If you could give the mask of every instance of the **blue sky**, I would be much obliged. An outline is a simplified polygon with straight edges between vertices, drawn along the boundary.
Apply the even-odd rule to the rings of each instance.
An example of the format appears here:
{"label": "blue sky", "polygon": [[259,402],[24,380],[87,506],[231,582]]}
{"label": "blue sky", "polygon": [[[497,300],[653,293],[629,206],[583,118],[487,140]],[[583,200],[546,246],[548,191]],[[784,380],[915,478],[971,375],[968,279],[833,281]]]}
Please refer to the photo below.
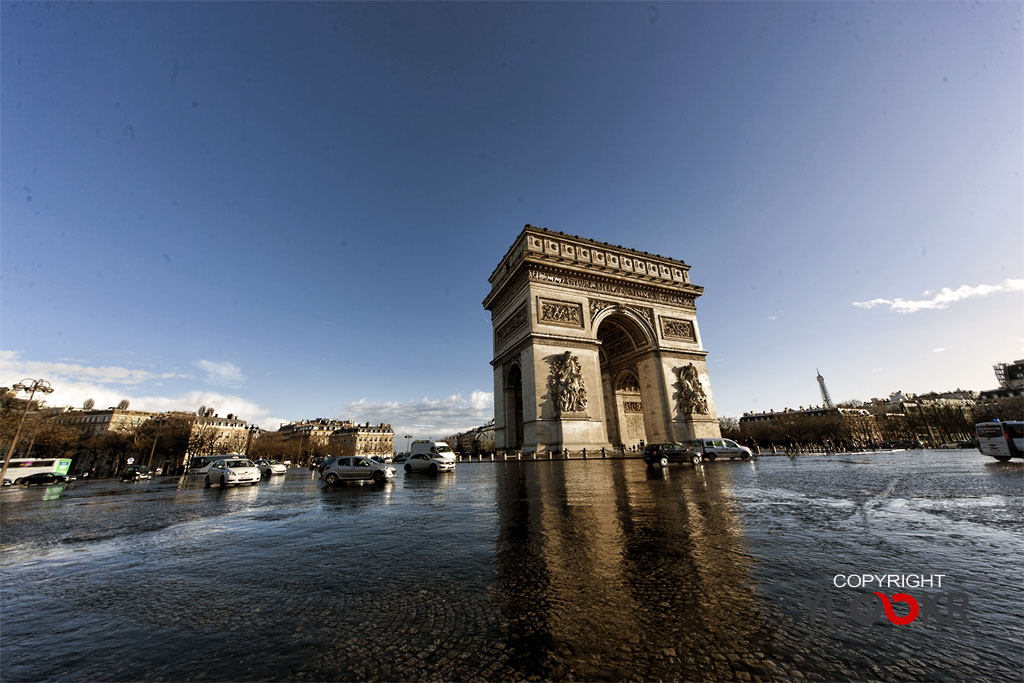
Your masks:
{"label": "blue sky", "polygon": [[203,403],[271,428],[284,420],[323,416],[392,422],[397,432],[439,435],[484,422],[491,415],[491,324],[481,302],[488,291],[487,277],[526,222],[687,261],[694,282],[707,288],[697,307],[719,414],[818,404],[817,368],[835,400],[995,385],[991,364],[1024,357],[1024,253],[1022,3],[409,3],[0,3],[0,267],[0,385],[39,376],[55,384],[50,403],[113,405],[123,397],[140,409],[195,409]]}

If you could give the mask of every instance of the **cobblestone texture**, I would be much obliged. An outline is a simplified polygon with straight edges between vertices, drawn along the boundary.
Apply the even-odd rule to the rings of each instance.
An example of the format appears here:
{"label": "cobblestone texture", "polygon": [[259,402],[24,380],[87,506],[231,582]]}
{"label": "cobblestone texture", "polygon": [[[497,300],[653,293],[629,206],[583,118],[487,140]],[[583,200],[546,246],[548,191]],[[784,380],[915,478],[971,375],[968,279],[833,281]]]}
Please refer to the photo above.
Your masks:
{"label": "cobblestone texture", "polygon": [[[1024,467],[998,464],[966,452],[781,458],[649,470],[636,460],[460,464],[455,475],[399,477],[393,484],[324,488],[304,470],[247,489],[205,490],[200,482],[164,478],[148,483],[86,482],[57,488],[4,490],[1,496],[2,680],[369,680],[917,680],[958,679],[1021,680],[1024,655],[1019,559],[1024,553],[1021,492]],[[804,596],[822,588],[838,599],[846,595],[831,586],[832,575],[865,572],[946,573],[950,585],[971,595],[971,625],[857,625],[837,608],[837,623],[811,622]]]}

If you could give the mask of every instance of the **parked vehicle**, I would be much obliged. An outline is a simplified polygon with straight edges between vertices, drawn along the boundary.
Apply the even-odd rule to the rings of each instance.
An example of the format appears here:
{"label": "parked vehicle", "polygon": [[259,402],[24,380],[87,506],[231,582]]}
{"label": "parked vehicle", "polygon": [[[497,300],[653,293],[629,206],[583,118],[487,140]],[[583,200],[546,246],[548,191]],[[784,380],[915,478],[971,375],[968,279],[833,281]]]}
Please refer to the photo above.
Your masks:
{"label": "parked vehicle", "polygon": [[703,460],[701,452],[697,450],[691,445],[685,445],[669,443],[662,444],[650,444],[644,447],[643,456],[645,463],[649,466],[667,467],[671,463],[690,462],[697,466]]}
{"label": "parked vehicle", "polygon": [[133,482],[143,480],[148,480],[152,478],[152,472],[148,466],[140,465],[138,466],[132,465],[125,468],[122,472],[120,477],[120,481],[125,482]]}
{"label": "parked vehicle", "polygon": [[285,475],[287,471],[286,466],[282,463],[275,459],[268,460],[266,459],[259,459],[253,463],[259,468],[262,477],[266,478],[277,475]]}
{"label": "parked vehicle", "polygon": [[995,422],[978,423],[975,428],[979,451],[984,455],[992,457],[1001,462],[1006,462],[1013,458],[1024,458],[1024,421],[993,421]]}
{"label": "parked vehicle", "polygon": [[329,485],[352,481],[372,481],[376,483],[382,483],[394,477],[396,473],[393,468],[368,457],[360,456],[336,456],[328,458],[325,462],[321,478]]}
{"label": "parked vehicle", "polygon": [[216,461],[210,465],[205,478],[205,487],[209,488],[216,482],[222,488],[232,485],[238,486],[242,484],[257,485],[261,479],[260,469],[248,458],[231,458]]}
{"label": "parked vehicle", "polygon": [[703,455],[703,460],[713,461],[719,457],[727,457],[731,459],[740,458],[744,460],[750,460],[753,456],[752,452],[749,448],[740,445],[730,439],[718,438],[696,438],[692,443],[692,447]]}
{"label": "parked vehicle", "polygon": [[409,457],[409,453],[404,453],[396,456],[393,460],[393,464],[402,464],[406,462]]}

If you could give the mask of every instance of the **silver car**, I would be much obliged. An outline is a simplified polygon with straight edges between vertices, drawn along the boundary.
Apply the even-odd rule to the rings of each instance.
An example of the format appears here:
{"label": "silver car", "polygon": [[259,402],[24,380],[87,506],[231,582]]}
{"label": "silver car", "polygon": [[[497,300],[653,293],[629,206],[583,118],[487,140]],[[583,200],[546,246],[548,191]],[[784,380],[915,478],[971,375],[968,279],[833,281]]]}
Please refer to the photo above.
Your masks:
{"label": "silver car", "polygon": [[395,469],[368,457],[358,456],[340,456],[327,458],[320,476],[329,486],[344,482],[359,481],[372,481],[376,483],[382,483],[395,476]]}
{"label": "silver car", "polygon": [[713,461],[719,457],[734,459],[738,457],[744,460],[750,460],[753,456],[752,452],[749,448],[738,444],[732,440],[719,437],[717,438],[698,438],[693,441],[692,446],[698,452],[702,453],[704,460]]}

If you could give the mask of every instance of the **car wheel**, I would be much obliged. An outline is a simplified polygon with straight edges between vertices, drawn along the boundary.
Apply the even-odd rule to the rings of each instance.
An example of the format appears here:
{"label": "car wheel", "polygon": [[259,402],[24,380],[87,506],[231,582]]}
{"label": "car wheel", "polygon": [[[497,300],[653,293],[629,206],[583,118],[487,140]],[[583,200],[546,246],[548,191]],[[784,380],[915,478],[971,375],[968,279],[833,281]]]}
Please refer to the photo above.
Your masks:
{"label": "car wheel", "polygon": [[437,465],[435,464],[431,464],[430,469],[430,473],[435,475],[439,473],[439,469]]}
{"label": "car wheel", "polygon": [[211,482],[209,476],[206,476],[205,481],[205,485],[204,483],[205,488],[210,488],[211,486]]}
{"label": "car wheel", "polygon": [[994,456],[997,461],[1002,462],[1006,462],[1010,461],[1011,458],[1007,456]]}
{"label": "car wheel", "polygon": [[378,470],[373,473],[372,478],[375,483],[380,484],[384,482],[386,478],[383,472]]}
{"label": "car wheel", "polygon": [[702,462],[702,458],[700,454],[694,454],[691,459],[692,463],[696,466],[701,464]]}
{"label": "car wheel", "polygon": [[662,456],[659,461],[659,465],[663,468],[667,467],[669,463],[669,461],[667,457],[666,456]]}
{"label": "car wheel", "polygon": [[16,485],[21,484],[23,483],[23,479],[21,478],[16,478],[13,483]]}
{"label": "car wheel", "polygon": [[741,456],[742,460],[751,460],[752,457],[750,453],[745,453]]}
{"label": "car wheel", "polygon": [[717,455],[713,453],[709,453],[704,456],[704,460],[705,459],[712,462],[716,460]]}
{"label": "car wheel", "polygon": [[338,482],[338,477],[336,473],[331,472],[325,476],[325,480],[327,484],[333,486]]}
{"label": "car wheel", "polygon": [[220,482],[220,486],[222,489],[227,488],[228,485],[225,477],[222,476]]}
{"label": "car wheel", "polygon": [[410,465],[406,464],[404,467],[404,470],[407,474],[412,472],[412,468]]}

